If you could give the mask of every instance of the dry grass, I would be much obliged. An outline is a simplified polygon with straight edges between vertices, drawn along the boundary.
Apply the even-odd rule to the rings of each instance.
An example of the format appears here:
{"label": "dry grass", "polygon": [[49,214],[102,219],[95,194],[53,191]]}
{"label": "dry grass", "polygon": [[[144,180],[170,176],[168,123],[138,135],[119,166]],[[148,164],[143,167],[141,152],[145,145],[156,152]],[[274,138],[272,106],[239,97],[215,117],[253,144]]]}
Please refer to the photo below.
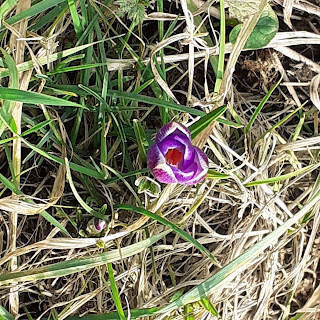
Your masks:
{"label": "dry grass", "polygon": [[[57,61],[39,61],[41,57],[101,39],[97,28],[84,42],[75,43],[82,36],[76,18],[72,16],[73,0],[62,15],[39,28],[36,35],[26,32],[26,27],[38,22],[47,11],[10,26],[6,21],[34,3],[20,0],[4,16],[2,46],[12,57],[17,68],[26,61],[32,60],[32,67],[18,74],[18,88],[66,98],[97,108],[90,112],[78,109],[68,114],[68,107],[51,108],[43,104],[33,107],[19,102],[13,103],[12,115],[15,120],[18,134],[49,118],[52,122],[27,138],[4,141],[12,134],[7,126],[2,137],[1,159],[0,240],[0,304],[18,319],[58,319],[117,311],[115,283],[123,310],[131,310],[133,318],[137,309],[158,307],[161,312],[151,309],[148,319],[216,319],[211,309],[193,301],[172,312],[162,313],[161,308],[206,280],[297,214],[307,207],[307,214],[278,238],[261,254],[254,256],[237,270],[232,270],[234,277],[220,288],[207,295],[222,320],[299,319],[320,319],[320,202],[307,206],[320,192],[319,159],[320,142],[319,133],[319,68],[320,20],[319,1],[275,1],[282,29],[263,50],[248,50],[243,47],[259,17],[258,13],[247,18],[236,44],[225,43],[226,67],[218,92],[214,92],[215,77],[209,59],[220,51],[218,44],[209,47],[205,39],[219,30],[200,31],[189,10],[191,1],[163,2],[166,13],[156,13],[156,6],[137,28],[130,28],[130,21],[119,15],[117,3],[105,5],[97,1],[82,1],[73,3],[80,18],[84,20],[81,4],[85,3],[91,16],[99,10],[105,15],[105,21],[100,15],[96,22],[111,41],[84,50],[85,54],[67,66],[75,67],[71,76],[67,71],[52,76],[49,72],[55,70]],[[70,94],[68,84],[81,84],[102,90],[104,70],[109,71],[109,79],[116,80],[118,90],[153,96],[158,92],[178,103],[207,112],[226,103],[228,107],[223,119],[234,122],[231,126],[214,122],[194,140],[209,156],[210,169],[227,174],[229,179],[208,179],[197,187],[166,185],[157,199],[137,192],[134,180],[142,175],[146,175],[130,117],[126,119],[122,112],[106,113],[104,123],[94,127],[102,102],[77,91]],[[150,139],[163,121],[175,119],[191,126],[199,117],[167,108],[166,114],[156,108],[138,109],[148,104],[119,99],[116,106],[132,106],[134,118],[138,119]],[[177,225],[200,243],[215,257],[215,262],[176,232],[168,232],[157,243],[138,248],[139,243],[169,228],[139,213],[113,209],[116,204],[139,205]],[[111,265],[106,263],[80,270],[72,269],[71,273],[47,275],[45,279],[33,272],[38,268],[82,258],[95,259],[102,252],[120,253]],[[106,214],[110,219],[109,231],[100,237],[81,237],[92,214]],[[165,21],[163,33],[179,14],[179,18],[171,36],[160,40],[143,24]],[[208,0],[211,10],[201,1],[194,1],[202,19],[220,18],[219,4]],[[247,135],[245,129],[258,105],[278,79],[283,76],[282,82],[259,113]],[[150,62],[156,88],[150,86],[140,89],[148,79],[143,70],[132,70],[139,65],[138,57],[144,65]],[[106,176],[98,178],[64,165],[72,162]],[[107,180],[138,169],[135,178]],[[51,131],[51,139],[39,147],[46,155],[33,148]],[[22,280],[4,278],[18,272],[31,276]],[[75,68],[90,63],[106,63],[84,71]],[[125,147],[115,119],[119,122],[128,139]],[[2,87],[12,86],[12,73],[9,82],[7,77],[0,78]],[[130,245],[134,254],[123,257],[121,252]],[[131,32],[126,45],[118,41],[121,34],[123,39]],[[89,77],[96,79],[95,72],[102,74],[102,78],[89,83]],[[100,146],[100,140],[106,142],[105,156]],[[103,96],[111,108],[115,107],[111,99]],[[36,36],[42,40],[31,41],[21,40]],[[52,217],[58,222],[55,226],[48,222]],[[115,278],[114,284],[110,275],[110,265]],[[52,155],[64,162],[52,161]],[[6,62],[0,73],[9,68]],[[32,158],[24,161],[32,150]],[[126,83],[120,79],[131,77]],[[100,210],[106,203],[107,211]],[[33,125],[27,118],[37,121]]]}

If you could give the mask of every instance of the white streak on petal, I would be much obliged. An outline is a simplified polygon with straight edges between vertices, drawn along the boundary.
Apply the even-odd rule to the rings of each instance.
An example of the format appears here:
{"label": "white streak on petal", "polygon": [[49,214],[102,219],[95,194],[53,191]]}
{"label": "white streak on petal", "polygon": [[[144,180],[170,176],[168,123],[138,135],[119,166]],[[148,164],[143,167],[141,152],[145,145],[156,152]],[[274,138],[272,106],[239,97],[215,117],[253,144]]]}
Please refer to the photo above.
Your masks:
{"label": "white streak on petal", "polygon": [[189,131],[186,127],[181,124],[177,122],[170,122],[161,128],[158,132],[156,138],[156,142],[159,143],[168,136],[172,133],[177,129],[183,133],[189,140],[191,140],[191,136]]}
{"label": "white streak on petal", "polygon": [[206,176],[208,172],[208,161],[206,156],[204,152],[200,149],[196,147],[195,148],[196,156],[198,159],[198,168],[196,173],[193,179],[189,180],[190,181],[185,182],[185,184],[190,185],[195,184],[203,180]]}
{"label": "white streak on petal", "polygon": [[162,164],[158,164],[152,171],[157,180],[163,183],[167,183],[168,184],[173,183],[177,183],[177,180],[173,172],[171,167],[169,165],[160,163]]}

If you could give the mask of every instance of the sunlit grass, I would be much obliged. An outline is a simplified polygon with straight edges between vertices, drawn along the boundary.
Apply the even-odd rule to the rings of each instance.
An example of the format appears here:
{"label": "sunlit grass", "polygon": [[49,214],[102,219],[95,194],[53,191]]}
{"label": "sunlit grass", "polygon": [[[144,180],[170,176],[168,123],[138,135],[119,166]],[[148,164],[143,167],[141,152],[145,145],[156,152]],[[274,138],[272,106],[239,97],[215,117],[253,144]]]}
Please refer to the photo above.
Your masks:
{"label": "sunlit grass", "polygon": [[[144,317],[151,319],[290,319],[312,319],[316,312],[319,291],[315,288],[319,280],[317,248],[320,221],[319,128],[317,102],[311,70],[319,72],[315,64],[301,53],[285,61],[286,65],[301,60],[309,72],[302,81],[300,73],[284,69],[276,51],[284,52],[287,45],[280,31],[270,49],[256,50],[246,55],[243,49],[267,1],[257,1],[254,12],[247,14],[235,46],[228,43],[228,31],[236,23],[230,15],[227,1],[207,4],[189,0],[173,3],[166,1],[121,1],[53,0],[25,1],[7,0],[0,4],[1,29],[0,88],[0,154],[1,158],[0,187],[0,318],[59,319],[132,319]],[[189,128],[193,143],[205,151],[209,159],[208,177],[196,186],[156,185],[147,167],[147,152],[159,128],[171,120],[182,122]],[[93,217],[105,220],[107,227],[100,235],[93,234],[88,226]],[[308,33],[310,44],[319,42],[317,35]],[[301,92],[289,80],[306,84]],[[312,82],[310,94],[315,105],[310,104],[306,86]],[[304,44],[307,40],[295,36],[296,44]]]}

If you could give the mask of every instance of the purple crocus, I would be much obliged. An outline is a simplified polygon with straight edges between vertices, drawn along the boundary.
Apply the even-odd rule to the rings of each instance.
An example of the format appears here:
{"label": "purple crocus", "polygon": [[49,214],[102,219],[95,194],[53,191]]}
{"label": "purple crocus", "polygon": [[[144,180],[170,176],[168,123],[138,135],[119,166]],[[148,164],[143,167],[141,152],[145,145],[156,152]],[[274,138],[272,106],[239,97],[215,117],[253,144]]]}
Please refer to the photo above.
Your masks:
{"label": "purple crocus", "polygon": [[97,231],[100,232],[106,228],[107,224],[107,222],[105,220],[97,218],[94,218],[94,226]]}
{"label": "purple crocus", "polygon": [[174,122],[170,122],[161,128],[157,134],[155,142],[148,150],[147,160],[149,168],[157,180],[167,184],[176,183],[188,185],[192,185],[201,181],[206,177],[208,170],[208,161],[207,157],[203,151],[197,147],[191,144],[191,135],[188,129],[180,123]]}
{"label": "purple crocus", "polygon": [[91,218],[87,224],[86,232],[88,236],[98,236],[107,228],[108,224],[105,220],[97,218]]}

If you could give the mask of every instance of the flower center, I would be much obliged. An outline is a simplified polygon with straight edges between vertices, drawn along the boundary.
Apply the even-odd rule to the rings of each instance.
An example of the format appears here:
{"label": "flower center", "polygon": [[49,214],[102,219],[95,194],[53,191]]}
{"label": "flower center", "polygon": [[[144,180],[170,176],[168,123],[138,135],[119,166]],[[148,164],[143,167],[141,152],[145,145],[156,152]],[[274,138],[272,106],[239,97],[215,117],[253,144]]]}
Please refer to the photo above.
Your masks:
{"label": "flower center", "polygon": [[182,159],[182,153],[177,149],[169,149],[166,154],[165,157],[165,161],[166,159],[167,164],[173,165],[177,165]]}

